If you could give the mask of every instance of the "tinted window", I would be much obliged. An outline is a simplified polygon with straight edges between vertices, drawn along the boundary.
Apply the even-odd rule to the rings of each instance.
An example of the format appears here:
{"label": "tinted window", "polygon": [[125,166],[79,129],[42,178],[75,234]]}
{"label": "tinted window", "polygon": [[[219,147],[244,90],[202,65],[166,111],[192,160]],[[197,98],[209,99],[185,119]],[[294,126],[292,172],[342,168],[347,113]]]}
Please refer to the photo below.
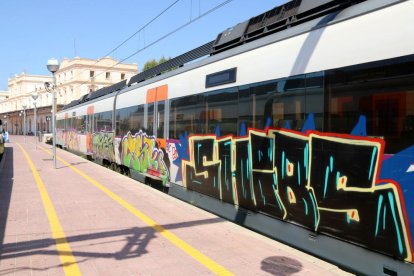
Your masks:
{"label": "tinted window", "polygon": [[331,132],[344,133],[351,133],[362,116],[362,126],[365,119],[366,122],[366,135],[373,137],[379,137],[384,138],[386,143],[385,153],[395,153],[404,149],[413,144],[414,132],[414,62],[412,58],[396,59],[333,70],[327,73],[327,93],[326,104],[329,111],[326,116],[327,130]]}
{"label": "tinted window", "polygon": [[93,120],[91,119],[93,119],[93,115],[87,115],[86,118],[86,132],[91,133],[93,132],[92,127]]}
{"label": "tinted window", "polygon": [[317,131],[323,131],[324,109],[324,72],[317,72],[319,73],[306,74],[306,94],[305,115],[308,116],[311,112],[314,116],[315,126]]}
{"label": "tinted window", "polygon": [[147,122],[147,126],[146,133],[149,135],[153,135],[154,121],[154,103],[150,103],[152,104],[148,104],[148,111]]}
{"label": "tinted window", "polygon": [[165,102],[163,101],[157,103],[157,138],[164,138],[164,126],[165,108]]}
{"label": "tinted window", "polygon": [[126,135],[129,130],[133,134],[137,133],[143,128],[144,116],[144,106],[134,106],[120,109],[117,109],[116,114],[116,136],[122,136]]}
{"label": "tinted window", "polygon": [[73,124],[72,126],[75,131],[79,134],[84,134],[85,132],[85,122],[86,116],[81,116],[73,118],[72,117]]}
{"label": "tinted window", "polygon": [[230,134],[237,135],[237,119],[238,109],[237,111],[238,103],[238,92],[237,88],[231,88],[207,93],[206,95],[207,103],[207,112],[208,116],[207,125],[207,133],[212,134],[220,134],[220,136],[228,135]]}
{"label": "tinted window", "polygon": [[98,113],[94,114],[94,119],[95,129],[94,127],[95,132],[101,132],[112,131],[112,111],[108,111],[106,112]]}
{"label": "tinted window", "polygon": [[[250,85],[241,86],[239,93],[239,106],[238,110],[239,116],[239,120],[238,135],[244,135],[248,133],[244,133],[247,128],[264,129],[266,125],[266,122],[270,122],[272,118],[271,110],[272,106],[272,99],[273,95],[277,90],[278,81],[271,81],[267,82],[263,82]],[[240,130],[244,128],[243,132]]]}
{"label": "tinted window", "polygon": [[207,118],[205,103],[204,99],[204,95],[193,95],[171,100],[170,119],[170,126],[169,130],[170,132],[169,137],[172,139],[178,139],[179,135],[183,135],[185,132],[189,135],[196,134],[205,134],[207,129],[206,122],[206,116]]}
{"label": "tinted window", "polygon": [[305,86],[305,74],[300,76],[297,76],[286,79],[279,80],[277,87],[277,93],[273,94],[271,124],[275,127],[292,129],[297,131],[301,131],[306,118],[305,109],[306,93]]}
{"label": "tinted window", "polygon": [[59,129],[63,129],[64,127],[64,120],[57,120],[56,123],[56,128]]}

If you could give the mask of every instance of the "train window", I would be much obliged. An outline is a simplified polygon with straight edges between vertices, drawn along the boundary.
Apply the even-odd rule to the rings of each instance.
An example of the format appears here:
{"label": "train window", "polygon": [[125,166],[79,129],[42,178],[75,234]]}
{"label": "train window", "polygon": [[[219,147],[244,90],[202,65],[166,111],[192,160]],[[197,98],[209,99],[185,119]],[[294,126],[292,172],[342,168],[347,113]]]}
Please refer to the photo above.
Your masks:
{"label": "train window", "polygon": [[238,119],[239,120],[238,135],[246,135],[247,128],[262,129],[271,125],[271,106],[273,94],[277,92],[278,81],[269,81],[248,85],[244,85],[239,88]]}
{"label": "train window", "polygon": [[[274,94],[271,109],[271,113],[272,115],[270,124],[274,127],[284,128],[301,131],[305,120],[305,101],[306,97],[305,92],[305,75],[301,75],[285,79],[279,80],[277,84],[277,93]],[[269,114],[269,108],[267,102],[265,109],[267,114]]]}
{"label": "train window", "polygon": [[150,103],[152,104],[148,104],[148,109],[147,124],[147,128],[145,132],[149,135],[153,135],[154,134],[153,130],[154,126],[154,107],[155,109],[154,103]]}
{"label": "train window", "polygon": [[383,138],[386,142],[385,153],[396,153],[411,146],[414,136],[414,84],[412,80],[414,76],[414,56],[353,66],[329,71],[326,76],[327,82],[327,96],[326,103],[328,112],[325,119],[327,131],[339,133],[351,133]]}
{"label": "train window", "polygon": [[164,138],[164,127],[165,105],[165,101],[161,101],[157,103],[157,133],[156,137],[159,138]]}
{"label": "train window", "polygon": [[[60,130],[63,130],[64,128],[64,120],[57,120],[56,123],[56,128]],[[1,119],[0,121],[0,126],[1,124]]]}
{"label": "train window", "polygon": [[89,114],[91,115],[86,115],[86,132],[88,133],[92,133],[93,131],[92,126],[92,122],[93,114]]}
{"label": "train window", "polygon": [[[68,118],[67,120],[66,118],[66,131],[70,131],[74,130],[72,128],[72,118]],[[44,129],[43,131],[45,131]]]}
{"label": "train window", "polygon": [[205,134],[206,132],[206,112],[204,96],[202,93],[197,95],[192,95],[171,100],[170,116],[170,120],[169,137],[172,139],[179,139],[180,135]]}
{"label": "train window", "polygon": [[112,131],[112,111],[106,111],[108,112],[103,112],[94,114],[95,126],[96,126],[95,131],[96,132],[105,132]]}
{"label": "train window", "polygon": [[130,131],[133,135],[137,133],[143,129],[144,115],[144,106],[133,106],[116,110],[116,136],[124,136]]}
{"label": "train window", "polygon": [[74,124],[73,125],[74,130],[79,134],[84,134],[85,132],[85,122],[86,116],[80,116],[78,117],[74,117],[73,120]]}
{"label": "train window", "polygon": [[214,73],[206,76],[206,82],[205,87],[207,88],[221,85],[236,82],[236,80],[237,68],[234,68],[226,70],[219,72]]}
{"label": "train window", "polygon": [[230,88],[221,90],[210,92],[206,94],[207,104],[206,114],[207,124],[207,133],[212,134],[217,134],[221,136],[232,134],[233,135],[237,135],[237,124],[238,104],[238,88]]}
{"label": "train window", "polygon": [[323,131],[324,104],[324,72],[319,72],[306,75],[306,100],[305,113],[307,117],[311,112],[314,116],[314,119],[316,130]]}

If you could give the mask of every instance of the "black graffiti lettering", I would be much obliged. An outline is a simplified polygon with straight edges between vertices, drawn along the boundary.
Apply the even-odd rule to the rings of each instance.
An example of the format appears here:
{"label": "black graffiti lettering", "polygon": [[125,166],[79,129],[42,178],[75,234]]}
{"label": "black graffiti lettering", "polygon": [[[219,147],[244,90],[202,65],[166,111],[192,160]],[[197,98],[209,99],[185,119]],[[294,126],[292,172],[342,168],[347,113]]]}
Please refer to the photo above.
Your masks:
{"label": "black graffiti lettering", "polygon": [[212,196],[247,209],[265,213],[276,218],[296,223],[315,231],[337,237],[406,261],[412,260],[408,234],[408,224],[405,220],[403,206],[398,189],[399,185],[392,181],[382,181],[378,179],[383,144],[381,140],[349,136],[331,136],[315,132],[303,134],[286,130],[270,130],[266,132],[250,130],[247,137],[234,139],[230,137],[218,139],[214,136],[193,136],[189,138],[189,148],[190,160],[182,162],[183,184],[189,189]]}

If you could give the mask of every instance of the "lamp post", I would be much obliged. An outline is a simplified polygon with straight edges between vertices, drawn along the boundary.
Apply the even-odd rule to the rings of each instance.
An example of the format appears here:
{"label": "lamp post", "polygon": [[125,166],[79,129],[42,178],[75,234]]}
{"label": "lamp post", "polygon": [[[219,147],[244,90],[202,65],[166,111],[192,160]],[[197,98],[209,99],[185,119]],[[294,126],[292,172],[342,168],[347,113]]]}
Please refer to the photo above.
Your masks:
{"label": "lamp post", "polygon": [[27,105],[25,104],[22,105],[23,111],[23,129],[24,139],[24,143],[26,143],[26,111]]}
{"label": "lamp post", "polygon": [[6,115],[4,115],[5,125],[5,131],[8,132],[8,128],[7,121],[6,121],[8,116]]}
{"label": "lamp post", "polygon": [[18,128],[16,129],[17,135],[20,135],[18,134],[23,133],[23,124],[22,119],[21,117],[23,116],[23,112],[22,109],[19,113],[20,120],[20,124],[21,130],[19,133]]}
{"label": "lamp post", "polygon": [[[52,96],[52,129],[53,149],[53,159],[54,167],[56,170],[56,117],[56,90],[55,92],[56,86],[56,78],[55,74],[58,70],[59,68],[59,64],[58,60],[53,58],[54,59],[49,59],[47,63],[47,70],[51,72],[53,77]],[[48,89],[48,87],[45,88]]]}
{"label": "lamp post", "polygon": [[38,95],[37,91],[33,91],[31,95],[34,101],[33,103],[34,105],[34,126],[35,142],[35,149],[37,149],[37,108],[36,103],[38,96]]}

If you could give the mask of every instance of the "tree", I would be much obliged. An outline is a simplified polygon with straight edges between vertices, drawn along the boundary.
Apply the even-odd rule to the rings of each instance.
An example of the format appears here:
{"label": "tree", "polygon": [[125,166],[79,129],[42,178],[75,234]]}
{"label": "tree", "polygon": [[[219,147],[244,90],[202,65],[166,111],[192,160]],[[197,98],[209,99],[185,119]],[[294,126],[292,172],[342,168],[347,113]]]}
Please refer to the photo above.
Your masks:
{"label": "tree", "polygon": [[148,61],[144,64],[143,71],[145,71],[154,67],[158,65],[158,62],[154,59],[152,59]]}
{"label": "tree", "polygon": [[169,60],[171,59],[169,58],[170,57],[166,58],[163,55],[158,61],[154,59],[152,59],[148,61],[144,64],[143,71],[145,71],[152,68]]}

